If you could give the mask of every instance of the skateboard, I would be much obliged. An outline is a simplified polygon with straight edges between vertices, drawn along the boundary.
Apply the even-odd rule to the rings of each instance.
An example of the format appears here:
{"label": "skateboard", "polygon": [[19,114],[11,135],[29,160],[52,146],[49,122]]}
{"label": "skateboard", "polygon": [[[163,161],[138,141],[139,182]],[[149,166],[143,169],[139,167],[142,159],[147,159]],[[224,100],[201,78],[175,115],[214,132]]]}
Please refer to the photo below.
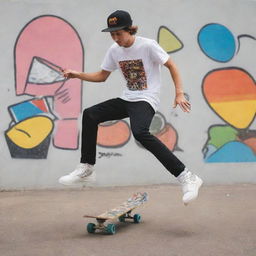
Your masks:
{"label": "skateboard", "polygon": [[121,204],[117,207],[105,212],[104,213],[97,216],[94,216],[86,215],[82,217],[87,218],[92,218],[96,219],[97,223],[98,224],[92,223],[88,223],[87,228],[87,232],[90,233],[95,233],[97,229],[98,230],[107,232],[108,234],[112,234],[112,235],[116,233],[116,225],[112,223],[105,225],[106,220],[110,220],[119,219],[120,222],[125,222],[127,218],[128,219],[132,219],[135,223],[139,223],[141,220],[141,215],[139,214],[135,214],[133,215],[131,214],[133,210],[148,200],[148,196],[146,192],[142,193],[137,193]]}

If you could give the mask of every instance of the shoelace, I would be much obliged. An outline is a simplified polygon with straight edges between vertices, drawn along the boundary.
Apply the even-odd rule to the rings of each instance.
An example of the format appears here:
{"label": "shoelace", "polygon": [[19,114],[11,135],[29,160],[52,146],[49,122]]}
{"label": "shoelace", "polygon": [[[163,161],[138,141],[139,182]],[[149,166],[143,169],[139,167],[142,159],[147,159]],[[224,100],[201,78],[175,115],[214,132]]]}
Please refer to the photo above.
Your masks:
{"label": "shoelace", "polygon": [[185,184],[193,184],[196,180],[196,176],[190,172],[187,172],[182,179],[182,183]]}
{"label": "shoelace", "polygon": [[81,176],[79,177],[84,177],[89,175],[90,172],[88,166],[84,167],[84,165],[82,164],[78,164],[77,168],[70,174]]}

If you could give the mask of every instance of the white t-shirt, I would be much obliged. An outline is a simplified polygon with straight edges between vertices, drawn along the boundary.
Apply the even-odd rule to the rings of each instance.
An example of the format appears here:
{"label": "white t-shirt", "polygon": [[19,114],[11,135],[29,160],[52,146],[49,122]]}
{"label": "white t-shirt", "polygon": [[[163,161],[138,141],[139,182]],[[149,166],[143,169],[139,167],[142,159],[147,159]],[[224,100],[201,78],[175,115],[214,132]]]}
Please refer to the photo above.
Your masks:
{"label": "white t-shirt", "polygon": [[155,40],[145,38],[136,36],[133,44],[129,47],[120,47],[116,42],[111,46],[107,52],[101,66],[102,69],[111,72],[117,69],[119,69],[123,75],[126,81],[126,86],[122,94],[121,98],[127,101],[147,101],[154,109],[156,111],[160,102],[159,97],[160,93],[161,81],[160,67],[167,62],[169,56],[159,45]]}

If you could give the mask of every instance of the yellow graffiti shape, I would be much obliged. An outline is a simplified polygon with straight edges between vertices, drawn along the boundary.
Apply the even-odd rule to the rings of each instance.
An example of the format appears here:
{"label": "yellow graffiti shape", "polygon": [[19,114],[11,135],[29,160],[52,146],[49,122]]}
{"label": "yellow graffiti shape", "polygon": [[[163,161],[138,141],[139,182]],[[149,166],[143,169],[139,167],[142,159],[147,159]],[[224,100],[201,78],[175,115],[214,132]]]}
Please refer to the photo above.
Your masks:
{"label": "yellow graffiti shape", "polygon": [[228,102],[214,103],[210,104],[210,105],[216,112],[220,114],[223,119],[228,121],[231,125],[239,129],[243,129],[247,128],[250,123],[256,112],[256,100],[245,100],[243,101],[234,101]]}
{"label": "yellow graffiti shape", "polygon": [[158,35],[158,41],[160,45],[167,53],[171,53],[179,50],[184,47],[182,43],[173,32],[172,32],[166,27],[162,26],[159,28]]}
{"label": "yellow graffiti shape", "polygon": [[50,118],[43,116],[36,116],[38,117],[33,117],[29,119],[27,119],[17,124],[10,129],[7,133],[7,135],[11,141],[21,148],[30,149],[35,147],[45,140],[46,137],[50,134],[53,129],[53,122]]}

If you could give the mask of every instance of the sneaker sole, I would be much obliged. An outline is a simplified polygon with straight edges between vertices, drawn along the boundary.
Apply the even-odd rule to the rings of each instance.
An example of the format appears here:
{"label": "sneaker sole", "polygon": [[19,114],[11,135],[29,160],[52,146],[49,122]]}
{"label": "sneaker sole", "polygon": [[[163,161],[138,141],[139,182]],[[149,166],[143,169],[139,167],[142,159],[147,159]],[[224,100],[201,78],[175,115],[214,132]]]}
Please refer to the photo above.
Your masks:
{"label": "sneaker sole", "polygon": [[67,186],[73,186],[86,185],[90,185],[96,182],[97,181],[81,181],[73,183],[67,183],[59,181],[59,185],[60,184]]}
{"label": "sneaker sole", "polygon": [[86,179],[74,182],[65,182],[61,181],[61,179],[58,180],[59,183],[66,186],[74,186],[87,185],[91,185],[96,182],[96,176],[94,173],[94,176],[89,178],[86,181]]}
{"label": "sneaker sole", "polygon": [[188,206],[189,203],[197,199],[199,194],[199,192],[198,194],[199,190],[201,187],[203,183],[202,179],[200,179],[200,180],[197,192],[197,196],[193,199],[188,202],[185,203],[184,201],[184,205],[187,206]]}

